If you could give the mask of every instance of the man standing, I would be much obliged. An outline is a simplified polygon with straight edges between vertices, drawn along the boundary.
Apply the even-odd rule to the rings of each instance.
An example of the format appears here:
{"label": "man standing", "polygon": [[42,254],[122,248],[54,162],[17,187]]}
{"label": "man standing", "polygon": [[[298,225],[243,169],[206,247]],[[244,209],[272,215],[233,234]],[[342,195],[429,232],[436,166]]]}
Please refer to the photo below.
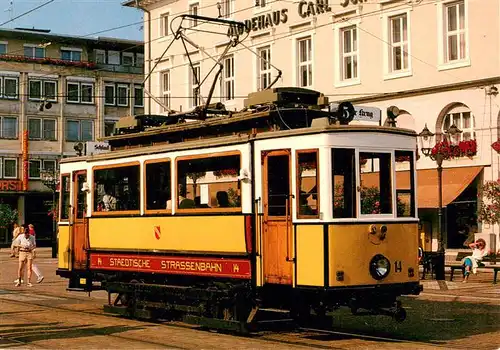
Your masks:
{"label": "man standing", "polygon": [[19,258],[18,279],[15,285],[20,287],[22,278],[25,264],[27,264],[28,269],[27,272],[27,286],[32,287],[31,281],[32,269],[32,265],[33,259],[35,254],[34,251],[36,247],[35,237],[30,234],[28,225],[24,225],[24,234],[19,235],[17,239],[15,245],[19,247]]}

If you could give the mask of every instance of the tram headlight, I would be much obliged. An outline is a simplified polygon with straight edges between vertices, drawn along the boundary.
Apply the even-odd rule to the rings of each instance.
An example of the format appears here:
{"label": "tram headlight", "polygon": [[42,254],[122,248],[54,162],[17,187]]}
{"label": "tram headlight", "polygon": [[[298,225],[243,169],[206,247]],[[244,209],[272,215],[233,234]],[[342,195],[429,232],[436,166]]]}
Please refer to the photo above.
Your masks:
{"label": "tram headlight", "polygon": [[384,256],[380,254],[377,254],[371,259],[369,268],[371,276],[375,279],[377,280],[381,280],[388,276],[390,272],[390,269],[391,265],[389,260]]}

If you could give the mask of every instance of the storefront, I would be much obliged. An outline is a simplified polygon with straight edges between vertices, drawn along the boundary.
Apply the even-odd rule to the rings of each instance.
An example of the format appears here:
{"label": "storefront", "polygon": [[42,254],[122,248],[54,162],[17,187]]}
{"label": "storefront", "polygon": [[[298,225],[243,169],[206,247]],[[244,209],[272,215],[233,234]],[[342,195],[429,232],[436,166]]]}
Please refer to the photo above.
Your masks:
{"label": "storefront", "polygon": [[[18,217],[24,213],[24,207],[20,211],[19,207],[20,203],[22,206],[22,200],[19,199],[23,197],[19,192],[21,189],[21,181],[15,180],[0,180],[0,204],[7,205],[6,211],[17,211]],[[0,246],[10,245],[12,238],[12,225],[9,225],[5,227],[0,227]],[[0,215],[7,215],[2,212],[1,211]],[[0,221],[4,221],[1,218]]]}

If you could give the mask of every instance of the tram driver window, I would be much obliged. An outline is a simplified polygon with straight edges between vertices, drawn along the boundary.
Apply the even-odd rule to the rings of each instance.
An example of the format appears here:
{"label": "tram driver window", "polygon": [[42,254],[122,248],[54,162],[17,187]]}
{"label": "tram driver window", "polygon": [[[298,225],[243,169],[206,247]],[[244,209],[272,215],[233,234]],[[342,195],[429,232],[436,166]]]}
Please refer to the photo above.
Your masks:
{"label": "tram driver window", "polygon": [[415,217],[415,199],[414,176],[414,156],[412,151],[395,151],[396,171],[396,183],[397,217]]}
{"label": "tram driver window", "polygon": [[368,153],[360,152],[359,158],[360,164],[360,188],[361,214],[367,215],[382,214],[392,214],[392,184],[391,161],[391,153]]}
{"label": "tram driver window", "polygon": [[318,175],[318,153],[315,149],[314,151],[297,151],[297,184],[299,196],[298,201],[298,217],[319,217],[319,212],[318,208],[319,200],[318,196],[319,190]]}
{"label": "tram driver window", "polygon": [[333,194],[333,218],[353,218],[356,216],[355,212],[356,204],[355,183],[356,179],[355,174],[355,153],[354,149],[332,149],[332,172]]}
{"label": "tram driver window", "polygon": [[71,208],[70,203],[70,176],[68,175],[62,175],[61,177],[60,196],[60,207],[61,205],[60,212],[60,220],[67,220],[69,219],[70,209]]}
{"label": "tram driver window", "polygon": [[110,168],[94,170],[94,211],[101,212],[126,211],[138,211],[140,201],[139,197],[140,175],[140,169],[139,165],[132,165],[130,166],[119,166]]}
{"label": "tram driver window", "polygon": [[178,161],[177,194],[177,209],[204,209],[205,210],[227,208],[241,208],[241,201],[238,177],[240,166],[240,155],[227,155],[223,156],[213,156],[202,158],[190,158]]}
{"label": "tram driver window", "polygon": [[158,162],[146,163],[145,167],[146,175],[145,183],[146,189],[146,210],[159,210],[172,209],[169,206],[171,198],[171,168],[169,160]]}

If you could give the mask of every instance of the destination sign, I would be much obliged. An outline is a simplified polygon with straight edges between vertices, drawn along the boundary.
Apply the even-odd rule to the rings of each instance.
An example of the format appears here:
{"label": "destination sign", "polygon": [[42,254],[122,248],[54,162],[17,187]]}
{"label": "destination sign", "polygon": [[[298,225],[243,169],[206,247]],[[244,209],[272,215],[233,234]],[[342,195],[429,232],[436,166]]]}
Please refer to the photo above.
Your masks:
{"label": "destination sign", "polygon": [[176,257],[118,254],[102,253],[91,253],[90,258],[90,266],[92,269],[113,270],[120,270],[174,274],[193,275],[251,279],[251,266],[249,260],[239,259],[209,258],[198,258]]}

